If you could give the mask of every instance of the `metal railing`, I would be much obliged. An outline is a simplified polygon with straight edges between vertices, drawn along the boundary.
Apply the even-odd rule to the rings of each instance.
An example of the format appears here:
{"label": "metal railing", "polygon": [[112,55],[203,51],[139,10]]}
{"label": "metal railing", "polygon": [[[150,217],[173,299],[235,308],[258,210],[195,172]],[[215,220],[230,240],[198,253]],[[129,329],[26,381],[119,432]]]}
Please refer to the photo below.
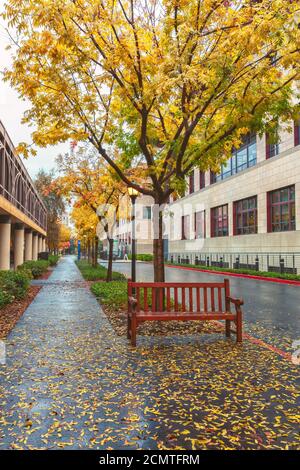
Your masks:
{"label": "metal railing", "polygon": [[45,231],[47,227],[47,211],[43,202],[34,186],[32,181],[27,171],[20,158],[16,155],[14,147],[3,125],[0,120],[0,195],[3,197]]}
{"label": "metal railing", "polygon": [[290,274],[296,274],[300,273],[300,253],[245,253],[240,252],[236,253],[232,252],[228,253],[190,252],[173,252],[168,254],[168,260],[170,263],[183,264],[191,264],[206,267],[213,267],[235,269],[247,269],[249,270],[274,272]]}

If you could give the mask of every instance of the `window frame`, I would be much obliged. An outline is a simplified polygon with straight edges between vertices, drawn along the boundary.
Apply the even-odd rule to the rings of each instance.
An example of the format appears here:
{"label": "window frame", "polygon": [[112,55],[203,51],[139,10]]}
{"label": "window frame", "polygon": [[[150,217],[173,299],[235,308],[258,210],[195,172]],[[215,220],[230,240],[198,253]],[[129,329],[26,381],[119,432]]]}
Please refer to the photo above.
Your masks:
{"label": "window frame", "polygon": [[[226,167],[223,165],[221,165],[220,173],[217,174],[211,170],[210,175],[210,184],[213,184],[219,181],[221,181],[227,178],[243,171],[256,165],[257,161],[257,139],[256,134],[250,133],[245,136],[243,142],[239,148],[233,150],[231,156],[226,163]],[[246,150],[246,159],[245,163],[238,165],[238,154]],[[249,157],[251,156],[250,151],[251,147],[255,145],[255,159]],[[226,170],[224,173],[224,169]]]}
{"label": "window frame", "polygon": [[[282,233],[296,230],[296,202],[295,185],[290,185],[285,187],[284,187],[271,191],[267,193],[267,211],[268,233]],[[288,212],[289,216],[288,225],[289,228],[286,230],[274,230],[274,225],[280,225],[280,229],[284,223],[282,220],[282,207],[286,205],[288,206]],[[281,201],[275,202],[272,200],[275,193],[279,193],[285,190],[289,190],[289,199],[286,201]],[[279,222],[273,222],[273,215],[274,207],[280,207],[280,218]],[[290,198],[291,189],[293,192],[293,199]],[[293,220],[292,213],[292,209],[294,213],[294,218]]]}
{"label": "window frame", "polygon": [[266,139],[266,159],[269,159],[279,155],[280,151],[280,147],[279,136],[278,134],[278,142],[270,143],[269,141],[270,137],[268,133],[267,132],[265,137]]}
{"label": "window frame", "polygon": [[[152,207],[147,205],[148,206],[143,206],[143,220],[151,220],[152,218]],[[147,210],[147,217],[145,217],[145,210]],[[150,208],[150,213],[149,211]],[[149,216],[150,214],[150,218]]]}
{"label": "window frame", "polygon": [[[181,240],[190,240],[191,235],[190,226],[190,215],[188,214],[186,215],[182,215],[181,218]],[[187,227],[188,229],[188,234],[185,233],[185,228]],[[185,224],[185,219],[187,222],[187,224]]]}
{"label": "window frame", "polygon": [[189,179],[189,194],[191,194],[195,192],[195,180],[194,169],[191,174],[190,172]]}
{"label": "window frame", "polygon": [[[200,210],[202,211],[198,211],[194,212],[194,235],[195,239],[202,239],[206,238],[206,210]],[[203,219],[202,220],[202,236],[197,236],[197,214],[202,214]]]}
{"label": "window frame", "polygon": [[[233,235],[250,235],[258,233],[258,216],[257,199],[257,195],[234,201],[233,206]],[[249,221],[250,213],[254,211],[254,231],[248,231],[245,229],[253,227],[248,223],[247,225],[243,225],[244,216],[246,213],[247,221]],[[243,203],[251,201],[249,200],[255,200],[255,207],[253,208],[247,207],[247,209],[243,209]],[[242,221],[242,225],[239,227],[238,220],[240,214]],[[238,207],[241,206],[241,209]]]}
{"label": "window frame", "polygon": [[[229,236],[229,219],[228,204],[222,204],[224,205],[217,206],[213,208],[211,208],[211,238],[216,238]],[[222,217],[221,215],[222,221],[221,230],[219,229],[219,225],[220,219],[219,215],[215,216],[215,212],[221,209],[222,209]],[[227,229],[225,234],[224,232],[224,221],[226,221],[226,226],[225,224],[226,229]],[[224,216],[224,210],[226,207],[226,216]],[[217,225],[218,227],[218,232],[216,229]]]}

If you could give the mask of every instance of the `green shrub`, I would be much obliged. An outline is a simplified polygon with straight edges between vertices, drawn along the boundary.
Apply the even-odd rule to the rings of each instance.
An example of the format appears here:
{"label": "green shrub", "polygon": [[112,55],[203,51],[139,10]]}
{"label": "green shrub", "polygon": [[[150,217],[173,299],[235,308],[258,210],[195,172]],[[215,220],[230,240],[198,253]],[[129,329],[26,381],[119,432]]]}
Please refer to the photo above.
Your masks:
{"label": "green shrub", "polygon": [[[79,260],[81,261],[76,261],[76,264],[81,272],[85,280],[92,281],[102,280],[106,280],[107,274],[107,269],[105,266],[99,265],[96,267],[94,267],[85,260]],[[115,280],[124,280],[127,278],[121,273],[117,272],[113,272],[112,275],[112,279]]]}
{"label": "green shrub", "polygon": [[[137,254],[136,257],[137,260],[147,262],[153,261],[153,255],[151,254]],[[129,255],[128,258],[131,259],[132,259],[132,255]]]}
{"label": "green shrub", "polygon": [[113,281],[108,283],[104,282],[99,282],[95,283],[91,286],[91,290],[99,300],[101,303],[113,308],[120,308],[124,307],[127,303],[127,283],[123,281]]}
{"label": "green shrub", "polygon": [[12,302],[14,299],[12,295],[7,292],[3,290],[2,289],[1,284],[0,287],[0,309],[4,307],[8,304]]}
{"label": "green shrub", "polygon": [[50,264],[50,266],[56,266],[58,262],[59,258],[59,256],[57,255],[49,255],[48,260]]}
{"label": "green shrub", "polygon": [[35,279],[39,277],[44,273],[46,272],[49,266],[49,261],[45,260],[39,260],[35,261],[31,260],[32,261],[26,261],[20,266],[18,268],[19,271],[28,270],[31,272],[33,278]]}
{"label": "green shrub", "polygon": [[236,273],[249,275],[265,277],[272,278],[277,278],[291,280],[300,280],[300,275],[284,273],[280,273],[267,271],[267,272],[263,271],[259,271],[248,269],[243,268],[237,269],[216,267],[214,266],[196,265],[183,263],[177,264],[179,263],[170,263],[171,265],[189,267],[194,267],[199,269],[203,269],[212,271],[221,272]]}
{"label": "green shrub", "polygon": [[12,302],[16,299],[19,300],[25,297],[29,287],[30,283],[30,278],[28,277],[28,273],[20,271],[15,272],[13,271],[0,271],[0,308]]}
{"label": "green shrub", "polygon": [[[102,304],[115,309],[123,308],[127,308],[127,302],[128,298],[127,293],[127,282],[121,281],[113,281],[108,283],[102,282],[96,282],[91,286],[91,290],[94,294],[99,300]],[[150,288],[147,290],[148,304],[150,308],[152,304],[152,293]],[[144,292],[142,289],[140,292],[140,302],[143,306],[144,298]],[[173,305],[173,300],[171,300],[171,305]]]}

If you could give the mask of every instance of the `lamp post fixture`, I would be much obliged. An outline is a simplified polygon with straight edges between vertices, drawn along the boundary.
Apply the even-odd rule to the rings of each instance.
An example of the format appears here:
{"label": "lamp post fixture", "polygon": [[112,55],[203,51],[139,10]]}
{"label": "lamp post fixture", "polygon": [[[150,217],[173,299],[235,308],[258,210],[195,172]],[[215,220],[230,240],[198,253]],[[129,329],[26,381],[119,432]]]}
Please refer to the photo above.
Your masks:
{"label": "lamp post fixture", "polygon": [[[139,194],[137,190],[135,188],[129,187],[128,189],[128,193],[132,203],[132,212],[131,223],[132,227],[131,242],[132,247],[131,252],[132,257],[131,268],[131,278],[132,282],[136,282],[136,244],[135,223],[135,203],[137,198]],[[133,289],[133,294],[135,294],[135,289]]]}

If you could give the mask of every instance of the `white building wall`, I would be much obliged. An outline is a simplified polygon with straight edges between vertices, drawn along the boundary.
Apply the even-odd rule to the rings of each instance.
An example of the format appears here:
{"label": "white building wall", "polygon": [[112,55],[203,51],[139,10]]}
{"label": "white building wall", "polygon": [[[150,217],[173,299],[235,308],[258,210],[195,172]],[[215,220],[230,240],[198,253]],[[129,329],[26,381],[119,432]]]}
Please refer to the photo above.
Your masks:
{"label": "white building wall", "polygon": [[[169,253],[185,253],[195,251],[206,253],[300,253],[300,146],[294,147],[294,135],[285,131],[280,133],[281,141],[279,155],[266,160],[266,140],[265,135],[261,138],[257,137],[257,164],[237,174],[210,185],[210,173],[206,173],[206,187],[199,192],[198,188],[199,176],[195,171],[195,192],[175,201],[171,206],[171,210],[178,209],[176,213],[187,213],[186,206],[193,224],[193,214],[196,210],[196,205],[202,204],[206,212],[206,237],[202,242],[202,246],[199,251],[199,240],[181,240],[177,233],[177,239],[169,241]],[[296,200],[296,230],[287,232],[267,233],[267,192],[295,184]],[[258,234],[233,236],[233,202],[249,197],[257,195]],[[229,217],[229,236],[211,238],[210,218],[211,208],[228,203]]]}

